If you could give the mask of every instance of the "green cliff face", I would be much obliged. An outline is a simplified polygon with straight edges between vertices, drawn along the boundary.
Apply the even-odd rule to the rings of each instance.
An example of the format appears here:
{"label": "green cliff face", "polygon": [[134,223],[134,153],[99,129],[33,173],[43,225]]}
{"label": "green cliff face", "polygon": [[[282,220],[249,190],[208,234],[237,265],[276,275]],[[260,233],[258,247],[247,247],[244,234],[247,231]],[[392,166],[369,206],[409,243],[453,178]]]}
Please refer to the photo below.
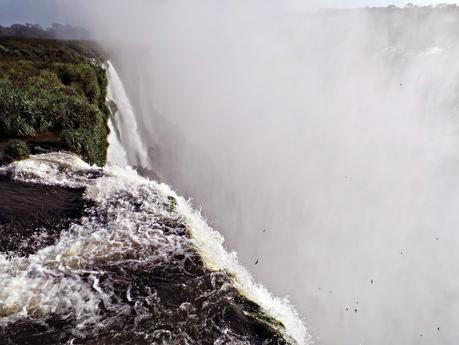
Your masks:
{"label": "green cliff face", "polygon": [[67,150],[78,154],[89,163],[103,165],[106,159],[109,109],[106,104],[107,79],[105,70],[102,68],[103,58],[90,43],[81,42],[14,38],[0,38],[0,141],[11,139],[21,139],[28,144],[45,144],[49,147]]}

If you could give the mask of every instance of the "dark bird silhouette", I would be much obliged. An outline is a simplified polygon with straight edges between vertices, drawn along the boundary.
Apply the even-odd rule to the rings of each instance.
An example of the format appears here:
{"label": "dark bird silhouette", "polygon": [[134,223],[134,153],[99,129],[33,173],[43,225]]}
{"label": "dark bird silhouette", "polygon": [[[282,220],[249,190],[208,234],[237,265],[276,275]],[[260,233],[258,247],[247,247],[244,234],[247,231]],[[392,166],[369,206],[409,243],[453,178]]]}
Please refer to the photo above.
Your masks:
{"label": "dark bird silhouette", "polygon": [[259,261],[258,258],[255,262],[255,265],[257,265]]}
{"label": "dark bird silhouette", "polygon": [[371,284],[375,283],[374,282],[373,278],[371,281]]}

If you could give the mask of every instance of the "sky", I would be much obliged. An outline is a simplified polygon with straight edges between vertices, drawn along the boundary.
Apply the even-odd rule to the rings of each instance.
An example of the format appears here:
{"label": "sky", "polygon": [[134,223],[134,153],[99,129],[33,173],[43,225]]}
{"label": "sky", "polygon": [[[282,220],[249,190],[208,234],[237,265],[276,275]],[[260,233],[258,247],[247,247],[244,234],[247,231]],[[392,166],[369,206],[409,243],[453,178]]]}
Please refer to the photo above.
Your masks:
{"label": "sky", "polygon": [[[78,24],[70,14],[64,12],[66,2],[75,1],[73,0],[0,0],[0,24],[7,25],[15,23],[26,23],[24,22],[38,23],[44,25],[48,25],[54,22],[66,24]],[[316,8],[326,7],[327,8],[346,8],[372,6],[386,6],[391,4],[399,6],[404,6],[408,3],[423,5],[446,3],[459,3],[459,1],[414,0],[410,1],[396,0],[270,0],[270,3],[280,3],[296,10],[303,10],[310,9],[311,5]],[[89,0],[78,0],[88,2]],[[258,2],[263,0],[254,0]]]}
{"label": "sky", "polygon": [[[62,14],[58,12],[56,5],[55,7],[56,0],[0,0],[0,24],[7,25],[18,23],[26,23],[24,22],[38,23],[44,25],[50,24],[54,22],[58,22],[63,23],[68,22],[72,22],[70,19],[62,18]],[[57,1],[58,2],[62,3],[65,1]]]}

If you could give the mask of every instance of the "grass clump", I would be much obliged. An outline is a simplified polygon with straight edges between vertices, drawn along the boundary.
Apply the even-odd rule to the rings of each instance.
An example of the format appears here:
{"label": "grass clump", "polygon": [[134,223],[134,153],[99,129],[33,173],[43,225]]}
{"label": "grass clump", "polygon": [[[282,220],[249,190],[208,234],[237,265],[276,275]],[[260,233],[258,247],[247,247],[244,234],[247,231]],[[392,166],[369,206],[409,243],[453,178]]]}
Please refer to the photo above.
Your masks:
{"label": "grass clump", "polygon": [[30,154],[30,149],[28,145],[25,141],[16,139],[12,139],[7,142],[5,148],[5,154],[13,160],[21,160],[29,158]]}
{"label": "grass clump", "polygon": [[106,158],[109,110],[106,104],[106,91],[108,82],[105,70],[101,66],[102,58],[82,42],[73,42],[15,38],[0,38],[0,108],[0,139],[11,138],[36,141],[42,136],[50,133],[59,138],[59,146],[78,154],[89,163],[101,165],[105,164]]}

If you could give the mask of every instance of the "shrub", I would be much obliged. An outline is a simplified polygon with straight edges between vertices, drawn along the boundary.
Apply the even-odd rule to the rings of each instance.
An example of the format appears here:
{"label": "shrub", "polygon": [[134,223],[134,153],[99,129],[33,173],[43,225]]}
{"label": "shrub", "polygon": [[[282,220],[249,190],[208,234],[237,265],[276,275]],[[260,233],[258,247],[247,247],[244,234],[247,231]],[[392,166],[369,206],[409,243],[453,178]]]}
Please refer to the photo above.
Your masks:
{"label": "shrub", "polygon": [[107,141],[108,130],[100,129],[95,132],[90,129],[81,128],[74,130],[64,130],[62,133],[62,141],[65,147],[70,151],[80,155],[83,159],[92,164],[102,165],[105,163],[108,144]]}
{"label": "shrub", "polygon": [[106,103],[106,92],[108,81],[105,70],[95,62],[100,62],[90,45],[84,43],[46,40],[36,40],[0,37],[0,45],[4,48],[0,52],[0,140],[4,138],[19,138],[27,140],[37,137],[44,133],[51,132],[62,138],[61,143],[71,151],[81,155],[87,162],[104,165],[106,158],[108,128],[107,123],[110,111]]}
{"label": "shrub", "polygon": [[22,140],[14,139],[8,141],[5,147],[5,154],[14,160],[20,160],[29,158],[30,154],[30,150],[28,144]]}

